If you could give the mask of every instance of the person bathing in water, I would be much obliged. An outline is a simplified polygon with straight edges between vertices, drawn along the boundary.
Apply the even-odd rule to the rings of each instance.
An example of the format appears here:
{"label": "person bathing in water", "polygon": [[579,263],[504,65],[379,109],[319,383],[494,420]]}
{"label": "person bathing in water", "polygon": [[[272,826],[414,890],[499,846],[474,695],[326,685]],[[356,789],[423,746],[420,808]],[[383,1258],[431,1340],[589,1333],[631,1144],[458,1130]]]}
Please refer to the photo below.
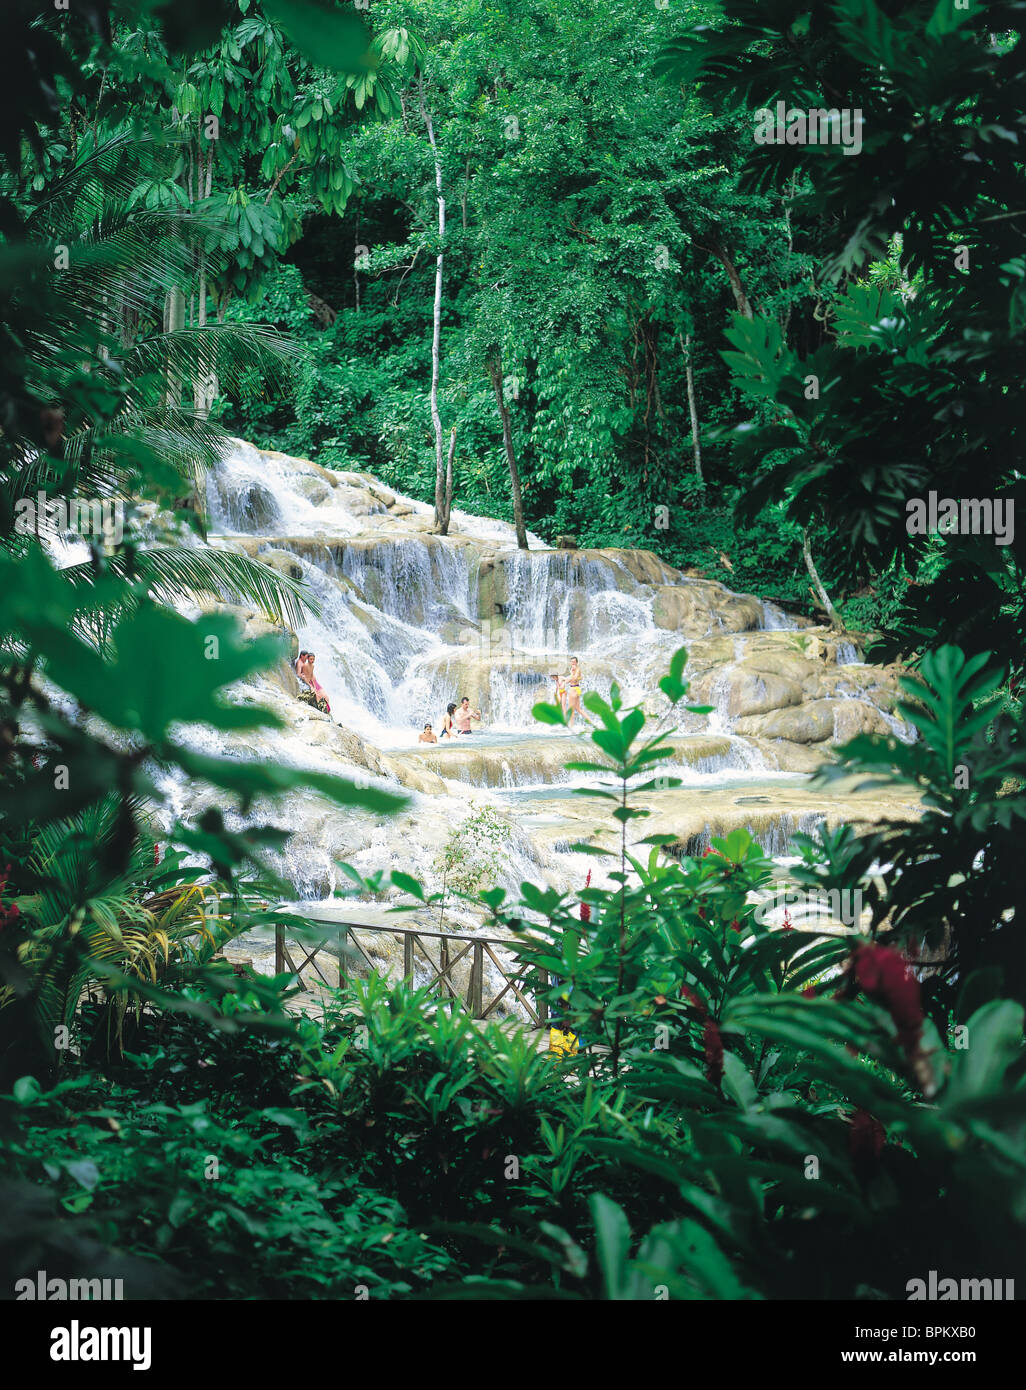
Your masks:
{"label": "person bathing in water", "polygon": [[571,660],[569,672],[565,679],[566,685],[566,702],[564,706],[564,712],[569,709],[568,727],[572,727],[575,713],[579,715],[584,722],[589,722],[583,712],[581,705],[581,673],[578,659],[575,655]]}
{"label": "person bathing in water", "polygon": [[457,708],[455,703],[450,703],[447,707],[446,713],[443,717],[440,738],[455,737],[455,732],[453,718]]}
{"label": "person bathing in water", "polygon": [[420,735],[418,740],[420,743],[435,744],[439,741],[432,729],[432,724],[426,723],[423,731]]}
{"label": "person bathing in water", "polygon": [[300,681],[308,688],[300,694],[299,699],[322,712],[330,715],[330,704],[324,691],[314,673],[315,652],[301,650],[295,664],[295,669]]}
{"label": "person bathing in water", "polygon": [[463,696],[459,707],[455,712],[456,734],[469,734],[473,732],[470,726],[472,720],[481,721],[481,710],[472,711],[470,707],[469,697]]}
{"label": "person bathing in water", "polygon": [[553,673],[551,678],[555,686],[555,701],[565,719],[566,711],[566,688],[564,679],[561,675]]}

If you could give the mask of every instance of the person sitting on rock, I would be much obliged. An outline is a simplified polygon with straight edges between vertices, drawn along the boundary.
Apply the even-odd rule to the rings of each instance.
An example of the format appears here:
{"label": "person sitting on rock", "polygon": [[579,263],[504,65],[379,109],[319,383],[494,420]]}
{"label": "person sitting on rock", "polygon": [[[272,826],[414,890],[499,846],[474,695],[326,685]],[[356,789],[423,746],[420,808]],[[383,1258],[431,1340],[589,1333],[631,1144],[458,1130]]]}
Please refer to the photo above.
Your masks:
{"label": "person sitting on rock", "polygon": [[315,652],[301,652],[296,663],[296,671],[300,679],[308,688],[300,694],[299,699],[320,711],[330,715],[330,704],[324,691],[314,673]]}
{"label": "person sitting on rock", "polygon": [[419,743],[434,744],[438,743],[438,738],[433,732],[431,723],[427,723],[419,737]]}
{"label": "person sitting on rock", "polygon": [[470,725],[472,720],[481,721],[481,710],[472,711],[470,707],[469,697],[465,696],[461,700],[460,705],[455,714],[456,732],[461,735],[473,733]]}

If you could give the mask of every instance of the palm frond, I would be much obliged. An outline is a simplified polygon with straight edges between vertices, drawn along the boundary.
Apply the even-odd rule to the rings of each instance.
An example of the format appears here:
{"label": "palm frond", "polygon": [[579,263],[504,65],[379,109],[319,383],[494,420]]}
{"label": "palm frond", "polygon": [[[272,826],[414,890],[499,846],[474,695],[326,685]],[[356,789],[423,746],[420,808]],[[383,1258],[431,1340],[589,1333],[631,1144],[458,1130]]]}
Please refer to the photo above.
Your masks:
{"label": "palm frond", "polygon": [[194,379],[199,372],[213,371],[229,389],[239,390],[247,386],[250,374],[257,372],[269,387],[287,389],[298,364],[305,356],[305,348],[271,328],[259,324],[227,323],[187,328],[176,332],[153,335],[137,342],[126,355],[125,369],[129,375],[150,374],[172,375],[181,379]]}
{"label": "palm frond", "polygon": [[[96,495],[107,495],[102,487],[126,472],[120,454],[109,447],[130,439],[151,451],[184,478],[189,478],[198,487],[207,469],[214,467],[226,457],[233,447],[233,441],[216,422],[202,418],[193,411],[161,403],[151,408],[132,407],[119,413],[101,432],[88,428],[77,431],[65,443],[64,458],[79,469],[77,477],[79,488],[84,487],[83,478],[97,478],[99,489]],[[129,493],[114,486],[110,493],[128,499]]]}
{"label": "palm frond", "polygon": [[[202,549],[179,545],[149,547],[130,558],[122,553],[109,558],[109,568],[117,575],[127,578],[134,574],[143,580],[153,597],[170,604],[211,596],[223,602],[252,605],[273,623],[294,628],[300,626],[307,612],[318,613],[318,606],[303,581],[292,580],[243,553],[225,549]],[[95,572],[90,562],[65,568],[61,573],[73,584],[85,587],[94,583]],[[126,594],[125,607],[132,600]]]}
{"label": "palm frond", "polygon": [[63,239],[58,234],[69,227],[88,224],[101,217],[106,209],[127,204],[143,176],[153,172],[160,161],[162,148],[173,148],[177,142],[170,133],[158,142],[154,137],[126,128],[104,140],[46,186],[42,196],[25,220],[25,229],[31,237],[50,242]]}

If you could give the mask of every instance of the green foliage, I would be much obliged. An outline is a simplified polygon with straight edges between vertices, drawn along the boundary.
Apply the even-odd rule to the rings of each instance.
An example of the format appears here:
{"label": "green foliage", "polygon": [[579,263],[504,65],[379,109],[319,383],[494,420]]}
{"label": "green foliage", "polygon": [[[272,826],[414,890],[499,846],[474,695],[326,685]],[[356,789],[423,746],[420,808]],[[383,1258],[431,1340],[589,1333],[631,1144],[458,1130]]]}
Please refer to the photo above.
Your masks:
{"label": "green foliage", "polygon": [[931,965],[925,989],[939,1027],[948,1013],[962,1022],[980,999],[980,991],[1000,991],[1026,1002],[1026,975],[1018,934],[1024,906],[1016,853],[1026,813],[1023,723],[1021,708],[1002,713],[992,701],[1006,674],[983,653],[968,660],[959,648],[945,647],[924,657],[916,677],[902,680],[907,699],[897,709],[920,733],[914,744],[861,736],[843,748],[841,763],[826,776],[860,774],[862,785],[877,786],[898,778],[919,787],[925,810],[917,821],[883,828],[863,838],[851,869],[867,875],[873,862],[890,864],[886,889],[870,882],[866,895],[883,940],[895,941]]}
{"label": "green foliage", "polygon": [[[725,448],[705,433],[729,415],[727,376],[713,349],[731,293],[719,253],[729,250],[752,296],[782,307],[804,292],[805,258],[788,244],[784,207],[738,194],[733,173],[745,136],[734,114],[722,119],[699,94],[681,105],[648,71],[668,31],[669,14],[612,1],[581,17],[558,5],[514,6],[507,15],[421,2],[412,9],[376,5],[370,16],[383,62],[353,89],[402,93],[407,115],[361,124],[346,147],[357,186],[342,223],[310,218],[287,266],[267,280],[260,301],[230,310],[241,318],[266,317],[298,333],[311,349],[293,411],[255,403],[224,406],[232,429],[336,466],[371,471],[405,491],[429,498],[434,486],[433,440],[427,410],[437,213],[434,164],[419,109],[422,94],[432,118],[447,206],[440,407],[446,428],[457,429],[456,505],[511,520],[508,474],[486,360],[500,348],[529,525],[546,536],[569,531],[583,544],[655,546],[676,564],[720,565],[711,548],[728,555],[738,576],[769,578],[775,596],[805,602],[805,583],[795,572],[796,538],[762,526],[741,532],[732,521]],[[693,485],[683,349],[684,333],[692,333],[695,382],[709,488]],[[669,507],[669,530],[656,528],[656,506]],[[553,40],[538,45],[539,23]]]}
{"label": "green foliage", "polygon": [[[1000,980],[974,980],[950,1037],[919,1010],[920,987],[899,955],[878,940],[766,927],[750,900],[768,882],[769,862],[743,829],[715,843],[702,860],[675,859],[624,834],[645,812],[632,801],[661,758],[661,739],[614,691],[608,704],[592,697],[591,760],[614,775],[607,803],[622,844],[607,886],[583,890],[577,903],[526,883],[515,907],[487,890],[481,904],[513,930],[539,991],[586,1041],[579,1056],[558,1060],[538,1051],[530,1034],[474,1024],[458,1007],[374,975],[270,1041],[257,1025],[279,1006],[247,981],[211,980],[178,992],[199,1013],[152,1014],[131,1052],[100,1086],[84,1066],[48,1091],[24,1072],[0,1101],[0,1131],[14,1178],[42,1187],[66,1247],[93,1238],[115,1270],[147,1258],[177,1292],[348,1298],[361,1282],[377,1297],[654,1299],[902,1297],[911,1270],[987,1267],[1021,1275],[1024,1090],[1023,1003],[1000,997]],[[946,768],[983,726],[970,708],[1001,676],[943,651],[925,662],[914,713],[922,730],[921,768]],[[797,883],[866,887],[864,845],[846,828],[805,843]],[[660,684],[672,708],[685,698],[683,650]],[[918,829],[892,827],[895,863]],[[998,838],[988,847],[996,862],[1012,858],[1012,844]],[[930,902],[907,909],[920,924],[936,911]],[[558,708],[541,706],[540,717],[557,724]]]}
{"label": "green foliage", "polygon": [[[670,16],[610,0],[579,16],[562,5],[376,7],[369,56],[339,6],[210,6],[206,19],[153,0],[119,6],[118,44],[77,16],[36,24],[17,0],[2,186],[0,438],[0,1139],[5,1159],[3,1277],[13,1284],[44,1242],[62,1268],[123,1271],[133,1292],[177,1296],[597,1298],[902,1297],[911,1270],[984,1268],[1022,1279],[1025,1090],[1020,852],[1026,773],[1017,678],[1022,616],[1019,548],[907,535],[900,514],[909,488],[1017,496],[1017,376],[1024,271],[1015,220],[1023,61],[1011,5],[974,13],[850,0],[813,15],[731,2],[668,47]],[[854,614],[923,656],[900,711],[919,731],[917,743],[855,739],[836,770],[922,791],[923,816],[857,837],[848,826],[800,840],[795,885],[863,893],[872,913],[868,936],[768,927],[755,908],[772,868],[747,831],[733,831],[697,861],[641,829],[675,709],[687,697],[682,649],[659,685],[669,707],[653,729],[620,695],[585,697],[595,724],[574,770],[605,775],[584,793],[608,811],[618,849],[577,846],[608,878],[575,897],[525,883],[515,904],[487,876],[508,831],[482,811],[445,850],[446,893],[473,896],[531,973],[535,997],[584,1041],[576,1057],[540,1054],[529,1033],[476,1024],[426,993],[371,977],[329,1000],[322,1020],[296,1017],[293,981],[237,974],[215,955],[226,938],[269,924],[279,887],[264,861],[286,838],[267,825],[232,831],[226,810],[301,784],[338,803],[388,812],[396,798],[321,774],[199,753],[186,732],[273,728],[272,714],[233,699],[232,686],[281,659],[278,638],[247,642],[226,614],[186,618],[167,605],[189,594],[253,597],[280,622],[294,615],[303,593],[239,558],[193,554],[180,535],[197,517],[181,500],[223,441],[206,408],[228,423],[428,494],[433,464],[425,410],[436,186],[419,102],[431,111],[448,210],[441,408],[459,432],[458,505],[508,516],[498,424],[482,365],[499,349],[532,525],[658,545],[679,562],[726,555],[737,574],[797,595],[803,527]],[[873,94],[862,160],[751,142],[749,103],[777,90],[815,106],[829,89]],[[93,540],[88,563],[59,569],[43,535],[14,531],[17,506],[41,490],[55,500],[87,493],[128,503],[125,539]],[[159,768],[220,790],[225,805],[167,833],[181,849],[153,862]],[[694,477],[681,336],[691,337],[708,479]],[[930,639],[984,625],[1015,670]],[[141,499],[178,514],[154,537],[133,509]],[[399,871],[392,880],[422,903],[446,904]],[[315,50],[310,22],[331,16],[331,32]],[[263,323],[305,338],[303,358]],[[299,377],[294,411],[280,394],[284,375]],[[652,526],[660,504],[675,513],[668,533]],[[726,360],[713,357],[732,306]]]}
{"label": "green foliage", "polygon": [[493,888],[502,850],[511,842],[512,832],[509,822],[490,804],[483,803],[476,806],[472,803],[468,814],[460,824],[453,829],[437,857],[435,868],[442,881],[440,923],[444,916],[445,906],[454,894],[458,898],[474,898],[484,890]]}
{"label": "green foliage", "polygon": [[753,416],[734,429],[734,465],[753,481],[741,498],[741,519],[751,521],[766,504],[786,498],[789,514],[804,524],[825,520],[832,534],[829,560],[851,588],[883,576],[891,590],[868,614],[889,629],[889,648],[912,656],[945,639],[967,645],[980,629],[1018,664],[1023,642],[1022,537],[909,535],[906,503],[927,494],[1021,505],[1017,359],[1021,350],[1024,261],[1015,205],[1022,178],[1023,121],[1007,114],[1021,108],[1026,76],[1016,5],[957,8],[923,0],[897,8],[863,0],[846,0],[796,24],[793,10],[727,0],[713,25],[696,23],[665,50],[659,68],[669,79],[698,84],[711,100],[754,113],[774,92],[795,109],[837,107],[840,92],[864,114],[863,148],[857,158],[814,143],[749,144],[740,186],[761,194],[803,187],[795,213],[817,236],[816,316],[823,329],[798,339],[766,312],[735,320],[726,357]]}
{"label": "green foliage", "polygon": [[[0,920],[0,1028],[5,1076],[23,1047],[44,1073],[60,1065],[53,1029],[70,1025],[85,986],[102,986],[110,1040],[121,1040],[127,1010],[156,1000],[173,1012],[180,965],[202,966],[218,941],[258,920],[241,882],[256,871],[277,896],[282,887],[265,863],[288,837],[270,826],[228,829],[229,810],[301,784],[334,802],[389,810],[402,799],[319,773],[199,752],[195,733],[276,727],[275,715],[227,695],[232,686],[281,660],[283,640],[272,635],[247,643],[235,618],[221,611],[186,619],[169,604],[211,596],[253,602],[280,623],[303,610],[303,589],[247,557],[188,546],[201,524],[187,493],[225,449],[225,437],[182,397],[212,374],[231,389],[281,390],[295,353],[284,339],[261,326],[206,323],[206,276],[216,274],[218,225],[210,206],[190,217],[160,164],[174,149],[159,121],[133,128],[118,84],[152,40],[151,58],[177,62],[182,49],[175,35],[138,31],[117,60],[101,27],[85,60],[76,36],[68,41],[83,69],[72,86],[77,98],[96,62],[107,62],[88,132],[66,112],[68,142],[50,145],[51,162],[40,166],[36,141],[2,174],[0,276],[4,329],[0,339],[0,581],[0,860],[9,907]],[[222,804],[169,835],[199,867],[177,878],[144,864],[149,819],[163,802],[173,773],[223,791]],[[58,547],[64,527],[50,512],[71,500],[119,508],[125,524],[87,533],[88,561],[62,567]],[[169,307],[190,279],[202,304],[195,322],[182,328]],[[200,899],[233,900],[232,926],[212,932]]]}

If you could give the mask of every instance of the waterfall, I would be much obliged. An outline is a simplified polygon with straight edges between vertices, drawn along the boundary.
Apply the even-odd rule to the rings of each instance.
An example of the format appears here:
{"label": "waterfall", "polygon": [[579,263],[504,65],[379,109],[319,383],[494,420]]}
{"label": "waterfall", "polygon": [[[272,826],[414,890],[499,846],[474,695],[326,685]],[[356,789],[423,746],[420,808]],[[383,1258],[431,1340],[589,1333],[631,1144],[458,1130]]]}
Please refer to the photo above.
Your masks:
{"label": "waterfall", "polygon": [[777,605],[769,601],[762,600],[762,621],[760,625],[762,630],[773,631],[779,630],[792,631],[799,629],[799,625],[792,619]]}
{"label": "waterfall", "polygon": [[[643,704],[650,718],[677,729],[665,774],[680,779],[681,789],[662,791],[671,827],[694,825],[695,797],[745,784],[763,789],[769,802],[790,764],[764,743],[735,733],[738,683],[765,696],[757,662],[761,654],[791,679],[787,662],[807,662],[794,680],[811,682],[809,698],[889,700],[884,685],[816,693],[821,671],[785,636],[800,626],[774,603],[734,593],[715,581],[690,579],[642,551],[549,550],[537,535],[520,551],[510,524],[453,511],[448,537],[434,534],[432,505],[400,494],[367,475],[327,469],[238,441],[206,480],[207,516],[216,544],[242,550],[301,582],[315,605],[289,639],[317,655],[316,673],[331,702],[331,720],[295,700],[297,686],[284,671],[247,685],[238,696],[269,705],[281,718],[282,728],[250,735],[187,734],[210,754],[270,759],[299,768],[326,769],[412,789],[410,807],[393,823],[360,811],[328,806],[312,793],[292,792],[274,815],[252,812],[295,832],[278,865],[301,898],[322,899],[343,883],[336,861],[348,860],[365,873],[403,869],[437,888],[439,853],[465,814],[471,789],[510,821],[512,839],[499,867],[499,881],[514,894],[522,878],[546,879],[562,891],[573,891],[582,877],[581,859],[561,848],[588,834],[599,803],[586,802],[586,819],[570,793],[595,775],[564,770],[564,762],[594,757],[593,747],[532,719],[533,705],[554,700],[551,674],[567,672],[571,655],[580,657],[584,689],[608,700],[615,682],[625,705]],[[709,717],[670,709],[657,684],[681,644],[699,656],[697,671],[714,711]],[[483,717],[473,736],[423,746],[416,738],[426,722],[439,731],[445,707],[466,694]],[[822,814],[793,805],[759,818],[757,837],[770,853],[782,854],[793,831]],[[197,793],[177,784],[169,789],[174,808],[192,815],[202,808]],[[837,647],[837,665],[860,666],[860,651],[850,642]],[[902,739],[915,733],[882,708],[883,721]]]}

